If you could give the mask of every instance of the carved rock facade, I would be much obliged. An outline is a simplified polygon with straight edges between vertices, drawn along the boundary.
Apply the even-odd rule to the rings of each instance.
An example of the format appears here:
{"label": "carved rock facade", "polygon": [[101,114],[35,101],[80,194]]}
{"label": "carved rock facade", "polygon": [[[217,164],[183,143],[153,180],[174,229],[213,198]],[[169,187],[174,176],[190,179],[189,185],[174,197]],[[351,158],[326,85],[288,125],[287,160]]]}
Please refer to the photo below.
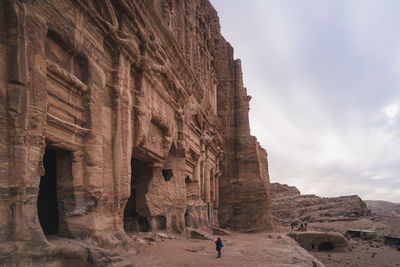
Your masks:
{"label": "carved rock facade", "polygon": [[100,244],[115,244],[130,241],[125,232],[166,230],[181,233],[187,226],[199,228],[217,225],[242,230],[261,230],[274,228],[270,211],[271,200],[267,162],[267,154],[250,134],[248,116],[250,98],[242,84],[240,61],[233,59],[233,50],[220,34],[220,28],[216,12],[208,1],[143,0],[65,1],[25,1],[9,0],[0,2],[0,167],[0,241],[46,242],[46,235],[56,234],[71,237],[90,237]]}

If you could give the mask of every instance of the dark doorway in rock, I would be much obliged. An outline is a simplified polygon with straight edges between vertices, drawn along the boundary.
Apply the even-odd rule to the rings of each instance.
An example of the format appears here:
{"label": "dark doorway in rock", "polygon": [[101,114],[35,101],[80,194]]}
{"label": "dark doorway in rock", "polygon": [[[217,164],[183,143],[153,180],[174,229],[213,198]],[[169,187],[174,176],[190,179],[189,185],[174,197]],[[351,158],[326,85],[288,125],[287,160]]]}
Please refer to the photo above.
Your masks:
{"label": "dark doorway in rock", "polygon": [[142,161],[132,157],[131,164],[131,194],[127,202],[124,212],[124,228],[126,232],[146,232],[151,230],[151,225],[148,219],[149,213],[147,208],[145,195],[147,191],[148,184],[152,177],[152,169],[147,162]]}
{"label": "dark doorway in rock", "polygon": [[46,148],[45,153],[43,158],[43,162],[45,173],[40,180],[39,191],[37,203],[38,218],[42,228],[45,235],[50,235],[58,233],[59,223],[59,213],[57,199],[57,163],[56,150]]}
{"label": "dark doorway in rock", "polygon": [[164,176],[165,181],[168,181],[172,179],[173,177],[173,170],[171,169],[163,169],[162,172],[163,178]]}
{"label": "dark doorway in rock", "polygon": [[187,227],[191,226],[189,224],[189,220],[188,207],[187,209],[184,216],[185,220],[185,226]]}
{"label": "dark doorway in rock", "polygon": [[319,251],[333,251],[334,249],[334,245],[330,242],[324,242],[320,244],[319,243],[318,250]]}

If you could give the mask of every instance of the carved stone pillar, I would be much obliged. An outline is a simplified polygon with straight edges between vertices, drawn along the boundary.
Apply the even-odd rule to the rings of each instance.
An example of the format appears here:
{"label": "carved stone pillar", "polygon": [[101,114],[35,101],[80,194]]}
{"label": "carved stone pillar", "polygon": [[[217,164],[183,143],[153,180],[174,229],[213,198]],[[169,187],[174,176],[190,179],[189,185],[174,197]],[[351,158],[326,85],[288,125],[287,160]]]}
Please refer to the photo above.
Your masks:
{"label": "carved stone pillar", "polygon": [[199,162],[200,168],[200,184],[199,189],[200,187],[200,195],[203,200],[205,198],[204,189],[204,179],[205,173],[204,168],[205,170],[204,166],[204,162],[201,158]]}
{"label": "carved stone pillar", "polygon": [[193,182],[197,182],[198,190],[198,196],[201,196],[201,186],[200,182],[201,172],[201,163],[199,159],[195,164],[194,168],[193,169]]}
{"label": "carved stone pillar", "polygon": [[85,164],[86,162],[85,171],[85,186],[88,193],[93,197],[98,200],[101,198],[103,191],[103,172],[102,163],[103,159],[102,146],[102,135],[101,131],[102,127],[102,102],[100,92],[104,90],[105,82],[105,78],[104,73],[99,65],[93,60],[89,58],[89,64],[88,68],[89,78],[88,84],[87,107],[90,124],[89,127],[89,133],[86,138],[85,151]]}
{"label": "carved stone pillar", "polygon": [[215,181],[216,180],[215,177],[215,173],[214,169],[210,171],[210,174],[211,188],[212,193],[211,197],[211,201],[214,202],[215,200],[215,194],[216,190]]}
{"label": "carved stone pillar", "polygon": [[127,90],[123,85],[123,82],[126,77],[126,69],[124,57],[119,52],[118,57],[117,66],[115,66],[117,70],[113,77],[114,83],[113,89],[112,108],[113,116],[112,143],[113,174],[114,188],[114,199],[115,203],[119,203],[121,196],[121,186],[120,186],[122,174],[123,165],[126,164],[123,160],[123,150],[122,146],[123,138],[122,134],[123,130],[121,109],[124,95],[124,91]]}
{"label": "carved stone pillar", "polygon": [[219,181],[221,174],[219,171],[215,176],[215,202],[214,206],[217,210],[219,207]]}
{"label": "carved stone pillar", "polygon": [[193,181],[200,181],[200,175],[201,177],[200,170],[200,160],[198,159],[195,164],[193,168]]}
{"label": "carved stone pillar", "polygon": [[208,203],[212,202],[211,201],[210,188],[211,187],[210,182],[210,171],[211,167],[208,162],[207,164],[206,162],[205,166],[205,170],[204,185],[204,201]]}
{"label": "carved stone pillar", "polygon": [[[0,186],[8,186],[9,197],[4,197],[8,202],[8,208],[0,220],[0,235],[12,240],[30,240],[34,237],[41,237],[36,240],[41,242],[44,238],[37,216],[36,203],[41,174],[43,174],[42,160],[45,144],[44,136],[47,100],[45,88],[46,80],[46,63],[44,53],[44,37],[46,33],[46,25],[35,17],[26,15],[27,11],[23,2],[15,1],[5,1],[5,6],[7,33],[7,107],[8,133],[8,176],[0,177]],[[2,199],[0,209],[4,205]],[[7,230],[2,227],[8,225]],[[36,85],[33,91],[32,84]]]}
{"label": "carved stone pillar", "polygon": [[121,88],[117,88],[114,90],[113,109],[114,119],[114,123],[112,139],[113,168],[114,192],[114,202],[118,202],[120,195],[120,188],[119,184],[121,179],[122,160],[121,123],[121,105],[120,92]]}

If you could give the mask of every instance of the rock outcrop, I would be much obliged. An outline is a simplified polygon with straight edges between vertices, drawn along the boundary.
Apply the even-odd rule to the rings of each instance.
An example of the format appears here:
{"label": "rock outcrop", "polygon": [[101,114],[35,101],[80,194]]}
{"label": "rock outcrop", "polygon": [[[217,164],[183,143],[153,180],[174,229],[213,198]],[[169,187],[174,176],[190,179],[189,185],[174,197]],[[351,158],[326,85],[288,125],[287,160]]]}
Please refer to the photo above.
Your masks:
{"label": "rock outcrop", "polygon": [[307,195],[301,195],[297,189],[286,185],[281,185],[275,182],[272,186],[275,197],[272,204],[272,214],[277,218],[285,225],[290,225],[291,222],[297,222],[301,223],[306,222],[322,222],[327,221],[331,222],[336,221],[356,220],[361,217],[370,215],[370,211],[365,203],[357,195],[334,197],[329,198],[316,196],[311,194]]}
{"label": "rock outcrop", "polygon": [[400,217],[400,203],[394,203],[386,201],[376,200],[365,200],[364,202],[366,203],[372,214],[380,215],[385,216],[391,216]]}
{"label": "rock outcrop", "polygon": [[300,195],[300,191],[294,186],[290,186],[286,184],[275,183],[271,183],[271,194],[273,199],[278,199],[286,197],[292,197],[290,196]]}
{"label": "rock outcrop", "polygon": [[395,236],[400,237],[400,203],[394,203],[386,201],[374,200],[365,200],[366,204],[371,211],[371,218],[374,222],[379,224],[376,230],[380,235],[385,236]]}
{"label": "rock outcrop", "polygon": [[222,166],[222,176],[219,187],[221,197],[219,208],[219,221],[222,227],[245,231],[257,231],[269,229],[278,229],[278,223],[271,215],[271,205],[272,197],[270,187],[268,168],[267,153],[259,144],[254,136],[250,136],[250,130],[248,114],[250,97],[243,85],[240,60],[233,60],[233,48],[221,36],[216,40],[217,56],[216,64],[217,76],[219,82],[217,92],[219,101],[218,108],[218,113],[221,119],[221,125],[222,135],[225,141],[223,145],[224,160]]}
{"label": "rock outcrop", "polygon": [[293,232],[289,233],[289,236],[299,243],[301,246],[309,251],[327,251],[344,252],[348,247],[347,242],[343,234],[336,232],[325,232],[310,231],[306,232]]}
{"label": "rock outcrop", "polygon": [[[184,1],[138,0],[71,1],[67,0],[22,1],[8,0],[0,2],[0,242],[7,244],[0,257],[7,258],[7,251],[12,251],[14,259],[21,259],[15,247],[38,249],[33,253],[25,253],[24,257],[34,257],[38,261],[55,259],[46,256],[66,254],[57,249],[62,242],[50,243],[51,236],[85,239],[90,246],[111,249],[121,246],[131,248],[132,239],[125,233],[139,231],[166,231],[183,233],[187,227],[206,229],[214,225],[244,231],[273,230],[276,224],[271,215],[271,198],[266,152],[250,134],[248,115],[250,98],[243,87],[240,60],[233,60],[233,49],[221,36],[217,13],[209,2],[204,0]],[[79,257],[89,259],[88,252],[84,248]]]}

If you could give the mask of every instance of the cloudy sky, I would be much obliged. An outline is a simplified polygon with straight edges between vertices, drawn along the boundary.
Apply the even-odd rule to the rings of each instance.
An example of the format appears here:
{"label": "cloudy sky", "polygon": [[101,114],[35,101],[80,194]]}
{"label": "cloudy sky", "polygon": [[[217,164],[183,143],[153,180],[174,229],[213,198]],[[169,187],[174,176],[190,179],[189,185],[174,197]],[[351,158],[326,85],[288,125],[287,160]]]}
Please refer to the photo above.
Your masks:
{"label": "cloudy sky", "polygon": [[235,58],[241,58],[245,85],[252,96],[250,116],[252,134],[256,136],[269,154],[271,180],[297,186],[302,193],[311,193],[323,196],[333,196],[357,194],[364,199],[381,199],[400,203],[400,1],[392,0],[211,0],[219,15],[223,35],[235,49]]}

